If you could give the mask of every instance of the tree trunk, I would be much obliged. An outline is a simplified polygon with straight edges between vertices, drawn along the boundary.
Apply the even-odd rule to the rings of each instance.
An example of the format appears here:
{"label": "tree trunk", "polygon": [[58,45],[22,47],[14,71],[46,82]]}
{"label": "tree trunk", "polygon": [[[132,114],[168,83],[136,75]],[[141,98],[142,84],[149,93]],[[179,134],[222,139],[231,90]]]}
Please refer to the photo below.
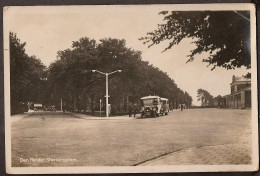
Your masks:
{"label": "tree trunk", "polygon": [[75,94],[73,94],[73,112],[77,111],[76,110],[76,105]]}
{"label": "tree trunk", "polygon": [[124,102],[124,111],[127,112],[127,99],[125,95],[123,100]]}
{"label": "tree trunk", "polygon": [[94,107],[95,109],[94,104],[94,97],[93,96],[90,98],[91,102],[91,114],[94,115]]}

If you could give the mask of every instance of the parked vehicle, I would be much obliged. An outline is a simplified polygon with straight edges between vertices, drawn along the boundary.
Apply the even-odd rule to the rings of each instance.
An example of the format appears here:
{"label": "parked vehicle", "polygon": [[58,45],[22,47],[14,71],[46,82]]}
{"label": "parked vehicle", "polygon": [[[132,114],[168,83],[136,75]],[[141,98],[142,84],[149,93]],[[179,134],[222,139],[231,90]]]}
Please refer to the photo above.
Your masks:
{"label": "parked vehicle", "polygon": [[44,110],[47,111],[55,111],[56,113],[56,110],[55,106],[48,106],[44,107]]}
{"label": "parked vehicle", "polygon": [[146,96],[141,98],[141,106],[142,104],[141,113],[141,117],[159,117],[161,115],[167,115],[169,111],[169,106],[168,99],[159,97],[160,96]]}
{"label": "parked vehicle", "polygon": [[42,111],[43,109],[43,108],[42,104],[36,104],[36,103],[32,106],[34,107],[34,111]]}
{"label": "parked vehicle", "polygon": [[162,105],[160,113],[163,115],[168,115],[169,109],[169,100],[166,98],[161,98]]}

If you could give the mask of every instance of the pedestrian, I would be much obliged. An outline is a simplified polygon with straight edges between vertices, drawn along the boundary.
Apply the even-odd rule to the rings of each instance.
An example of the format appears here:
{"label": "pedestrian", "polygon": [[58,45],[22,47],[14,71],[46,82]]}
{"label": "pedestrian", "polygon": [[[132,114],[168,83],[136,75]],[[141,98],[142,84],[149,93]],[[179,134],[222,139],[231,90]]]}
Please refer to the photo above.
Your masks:
{"label": "pedestrian", "polygon": [[183,111],[183,105],[181,103],[181,111]]}
{"label": "pedestrian", "polygon": [[134,110],[134,117],[135,117],[137,109],[136,111],[136,107],[135,106],[133,112]]}
{"label": "pedestrian", "polygon": [[129,117],[133,116],[132,115],[132,107],[130,105],[128,111],[129,109]]}
{"label": "pedestrian", "polygon": [[66,107],[67,106],[63,105],[63,114],[67,113],[66,112]]}

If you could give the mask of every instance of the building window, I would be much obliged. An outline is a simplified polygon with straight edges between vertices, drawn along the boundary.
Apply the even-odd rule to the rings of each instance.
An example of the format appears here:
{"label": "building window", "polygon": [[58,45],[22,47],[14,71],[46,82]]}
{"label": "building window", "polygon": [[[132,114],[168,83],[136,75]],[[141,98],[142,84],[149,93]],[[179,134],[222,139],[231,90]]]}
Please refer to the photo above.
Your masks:
{"label": "building window", "polygon": [[233,94],[235,92],[234,87],[235,86],[231,86],[231,94]]}

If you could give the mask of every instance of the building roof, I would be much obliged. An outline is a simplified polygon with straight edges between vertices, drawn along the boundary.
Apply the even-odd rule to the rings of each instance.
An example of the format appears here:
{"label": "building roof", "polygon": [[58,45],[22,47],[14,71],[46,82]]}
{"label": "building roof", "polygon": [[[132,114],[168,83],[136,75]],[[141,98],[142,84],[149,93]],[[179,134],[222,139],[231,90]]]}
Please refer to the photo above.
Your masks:
{"label": "building roof", "polygon": [[251,79],[249,78],[247,78],[243,76],[241,77],[233,76],[232,79],[232,83],[230,85],[238,84],[245,83],[249,83],[250,82],[251,84]]}
{"label": "building roof", "polygon": [[166,98],[161,98],[161,100],[169,100]]}
{"label": "building roof", "polygon": [[145,97],[140,98],[143,99],[148,99],[157,98],[161,98],[158,96],[147,96]]}
{"label": "building roof", "polygon": [[220,95],[217,96],[212,99],[218,99],[223,97]]}

